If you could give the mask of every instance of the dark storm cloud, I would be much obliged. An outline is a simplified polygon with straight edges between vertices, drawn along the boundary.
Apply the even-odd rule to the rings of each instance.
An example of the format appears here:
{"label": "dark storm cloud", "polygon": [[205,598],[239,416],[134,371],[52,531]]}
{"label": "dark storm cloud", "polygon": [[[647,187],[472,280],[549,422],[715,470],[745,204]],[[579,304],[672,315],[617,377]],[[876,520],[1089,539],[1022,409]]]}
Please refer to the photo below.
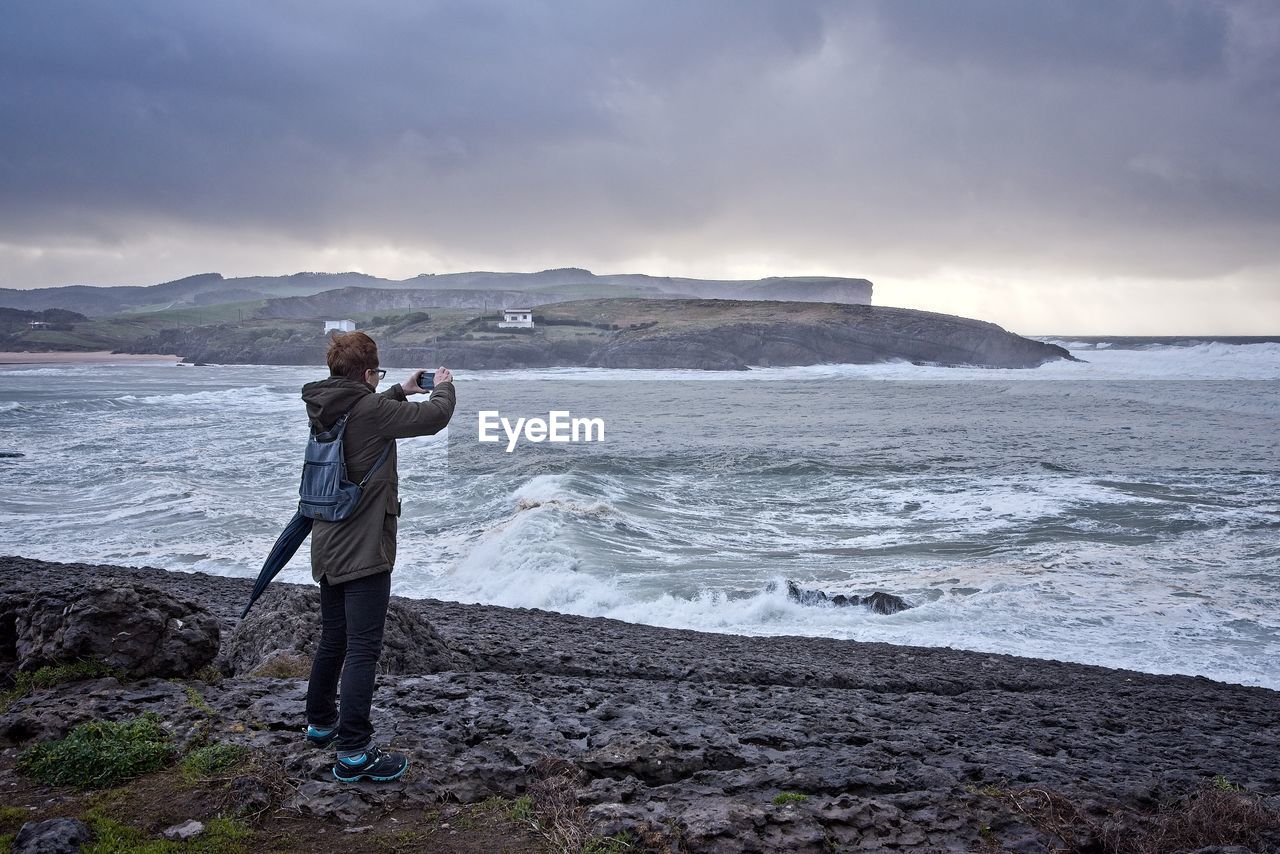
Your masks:
{"label": "dark storm cloud", "polygon": [[1017,70],[1026,73],[1078,73],[1090,67],[1159,77],[1194,77],[1223,71],[1231,21],[1225,8],[1211,2],[1170,2],[1166,0],[1048,0],[1031,4],[1020,0],[969,0],[944,4],[935,0],[888,0],[879,5],[877,16],[889,37],[919,60],[938,63],[982,65],[1000,71]]}
{"label": "dark storm cloud", "polygon": [[354,4],[164,3],[13,5],[0,39],[4,210],[9,228],[41,231],[71,217],[79,229],[84,214],[152,214],[199,222],[241,223],[304,232],[314,228],[355,228],[370,211],[346,207],[383,198],[398,213],[429,214],[450,204],[440,185],[509,170],[537,190],[539,157],[558,144],[615,139],[621,118],[614,100],[635,87],[660,93],[719,64],[736,62],[735,52],[766,66],[811,47],[821,36],[821,22],[813,10],[797,13],[766,3],[644,5],[632,7],[598,3],[381,3],[372,10]]}
{"label": "dark storm cloud", "polygon": [[881,3],[735,2],[177,2],[64,3],[7,3],[0,38],[0,243],[27,254],[33,272],[62,245],[129,248],[174,232],[232,244],[242,235],[319,246],[376,242],[517,266],[533,256],[602,263],[657,254],[707,269],[718,258],[757,251],[859,275],[923,273],[938,266],[996,266],[1170,277],[1223,275],[1247,266],[1274,264],[1280,212],[1280,169],[1272,152],[1277,137],[1280,21],[1267,3],[1133,0],[1060,2],[886,0]]}

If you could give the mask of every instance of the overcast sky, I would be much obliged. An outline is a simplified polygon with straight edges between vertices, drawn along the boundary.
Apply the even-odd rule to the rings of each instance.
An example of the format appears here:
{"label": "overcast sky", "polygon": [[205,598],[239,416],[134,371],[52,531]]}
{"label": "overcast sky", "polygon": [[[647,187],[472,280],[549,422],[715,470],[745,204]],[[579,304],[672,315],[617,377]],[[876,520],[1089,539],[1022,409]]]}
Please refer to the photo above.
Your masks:
{"label": "overcast sky", "polygon": [[207,270],[230,275],[356,270],[397,279],[426,272],[585,266],[595,271],[724,278],[817,274],[865,277],[876,283],[876,301],[982,317],[1021,332],[1280,334],[1280,3],[1126,0],[895,0],[829,3],[788,0],[349,2],[0,0],[0,285],[149,284]]}

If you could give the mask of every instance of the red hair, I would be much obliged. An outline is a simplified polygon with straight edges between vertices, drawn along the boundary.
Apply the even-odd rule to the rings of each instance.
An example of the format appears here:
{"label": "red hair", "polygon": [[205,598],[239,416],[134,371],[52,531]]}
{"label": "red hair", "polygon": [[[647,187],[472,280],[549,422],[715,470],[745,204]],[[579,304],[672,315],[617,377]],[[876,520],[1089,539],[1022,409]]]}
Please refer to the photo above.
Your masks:
{"label": "red hair", "polygon": [[327,362],[332,376],[341,376],[357,381],[363,381],[366,371],[377,368],[379,364],[377,345],[367,334],[361,331],[346,333],[335,333],[331,335],[331,341],[327,353]]}

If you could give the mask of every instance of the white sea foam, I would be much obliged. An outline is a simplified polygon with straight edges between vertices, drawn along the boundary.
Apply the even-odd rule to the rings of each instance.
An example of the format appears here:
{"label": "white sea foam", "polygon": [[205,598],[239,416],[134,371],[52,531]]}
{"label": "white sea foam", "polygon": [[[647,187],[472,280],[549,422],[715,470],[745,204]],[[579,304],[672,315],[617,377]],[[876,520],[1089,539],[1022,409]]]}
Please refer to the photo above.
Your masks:
{"label": "white sea foam", "polygon": [[[1280,343],[1232,344],[1213,342],[1184,346],[1152,346],[1141,349],[1122,349],[1056,340],[1084,362],[1054,361],[1033,369],[1005,369],[919,366],[903,360],[863,365],[829,364],[793,367],[752,367],[747,375],[754,382],[774,382],[834,378],[876,381],[962,382],[1076,380],[1215,379],[1280,380]],[[486,372],[474,378],[482,382],[510,380],[644,382],[649,381],[711,382],[742,381],[743,373],[728,371],[668,370],[663,371],[591,368],[548,368]]]}
{"label": "white sea foam", "polygon": [[[22,368],[10,366],[0,365],[0,376],[16,378],[41,377],[47,376],[66,378],[69,374],[69,366],[32,368]],[[81,371],[88,370],[95,370],[102,366],[96,365],[87,366],[78,364],[75,368]]]}
{"label": "white sea foam", "polygon": [[[1261,636],[1280,628],[1262,605],[1219,605],[1202,585],[1172,584],[1151,572],[1135,577],[1129,564],[1123,572],[1078,576],[1044,567],[989,564],[969,571],[937,570],[947,589],[921,585],[928,578],[894,578],[895,589],[917,588],[906,596],[916,607],[893,615],[877,615],[862,607],[803,606],[787,597],[784,578],[775,577],[747,596],[706,589],[688,596],[665,592],[646,594],[585,570],[571,549],[557,546],[553,531],[534,522],[503,527],[480,541],[460,563],[441,577],[399,580],[397,592],[606,617],[646,624],[720,632],[768,635],[791,634],[957,648],[1093,663],[1152,672],[1198,674],[1217,679],[1280,688],[1280,677],[1245,644],[1236,643],[1234,624],[1253,625]],[[1105,644],[1080,642],[1101,632],[1108,638]]]}
{"label": "white sea foam", "polygon": [[[787,382],[785,405],[829,414],[818,426],[838,435],[807,444],[790,435],[663,436],[657,466],[622,455],[614,466],[524,477],[501,470],[446,476],[438,438],[402,441],[398,593],[555,610],[678,627],[756,634],[798,634],[980,649],[1280,686],[1280,580],[1275,573],[1280,512],[1275,465],[1278,407],[1266,384],[1150,382],[1194,376],[1232,380],[1280,379],[1280,345],[1212,345],[1084,352],[1089,364],[1062,363],[1024,372],[925,368],[903,364],[760,369],[742,373],[557,369],[472,374],[458,380],[478,400],[507,381],[557,381],[699,382],[717,406]],[[85,395],[63,391],[79,367],[0,372],[0,446],[26,455],[5,461],[6,490],[0,491],[0,553],[253,576],[296,502],[297,465],[306,433],[296,389],[316,372],[299,368],[112,369]],[[831,593],[894,592],[916,607],[889,617],[849,608],[802,606],[785,596],[784,578]],[[600,405],[633,406],[654,396],[638,384],[613,395],[602,382]],[[309,580],[305,546],[280,578]],[[1074,383],[1078,379],[1132,379],[1137,383]],[[887,381],[926,380],[903,389]]]}
{"label": "white sea foam", "polygon": [[562,476],[539,476],[516,492],[516,511],[476,536],[461,558],[436,575],[419,574],[418,584],[401,578],[400,583],[406,593],[441,595],[460,601],[481,602],[518,607],[535,607],[584,614],[607,608],[621,600],[613,583],[580,571],[580,561],[572,545],[559,535],[563,526],[562,509],[572,504],[563,500]]}
{"label": "white sea foam", "polygon": [[[794,634],[960,648],[1063,659],[1157,672],[1202,674],[1216,679],[1280,687],[1280,674],[1257,658],[1267,633],[1280,628],[1271,615],[1275,602],[1266,598],[1222,604],[1222,575],[1170,576],[1161,561],[1138,546],[1051,546],[1033,563],[895,564],[853,575],[843,584],[826,586],[827,592],[868,593],[877,588],[904,594],[916,607],[893,616],[875,615],[864,609],[802,605],[787,598],[783,576],[755,575],[744,593],[705,588],[684,595],[663,589],[662,577],[624,577],[584,556],[576,543],[573,521],[589,503],[566,475],[536,477],[510,494],[517,510],[464,545],[445,571],[421,571],[409,561],[397,578],[397,593],[550,610],[672,627],[751,634]],[[1197,537],[1169,545],[1168,552],[1211,568],[1221,555],[1239,543]],[[1111,491],[1083,485],[1065,501],[1128,501]],[[1262,642],[1240,642],[1238,625],[1252,626]],[[698,541],[723,554],[723,545],[704,535]],[[612,505],[610,516],[625,515],[628,526],[642,524]],[[962,504],[948,510],[960,518],[975,508]],[[821,582],[801,580],[805,586],[821,589]]]}
{"label": "white sea foam", "polygon": [[215,390],[194,390],[184,392],[141,396],[125,395],[117,399],[126,402],[134,402],[149,406],[210,406],[215,407],[222,404],[233,403],[238,407],[259,404],[271,404],[278,408],[296,409],[297,391],[290,393],[281,388],[267,385],[252,386]]}
{"label": "white sea foam", "polygon": [[1049,363],[1036,371],[1070,378],[1180,380],[1193,379],[1222,380],[1280,380],[1280,343],[1241,344],[1237,345],[1212,342],[1189,346],[1170,346],[1136,350],[1111,349],[1100,351],[1082,351],[1078,356],[1089,361],[1087,365],[1064,362]]}

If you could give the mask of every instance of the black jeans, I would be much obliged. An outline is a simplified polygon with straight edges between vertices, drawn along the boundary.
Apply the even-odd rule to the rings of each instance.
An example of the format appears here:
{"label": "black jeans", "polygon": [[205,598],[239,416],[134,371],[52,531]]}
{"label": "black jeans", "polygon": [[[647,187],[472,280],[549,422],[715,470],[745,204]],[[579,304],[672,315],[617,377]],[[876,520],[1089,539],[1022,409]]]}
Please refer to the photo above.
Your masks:
{"label": "black jeans", "polygon": [[[320,586],[322,633],[311,671],[306,704],[308,723],[321,728],[338,727],[337,751],[360,751],[371,742],[373,731],[370,714],[376,667],[381,653],[390,592],[390,571],[331,586],[322,579]],[[340,676],[342,681],[340,703],[336,702]]]}

